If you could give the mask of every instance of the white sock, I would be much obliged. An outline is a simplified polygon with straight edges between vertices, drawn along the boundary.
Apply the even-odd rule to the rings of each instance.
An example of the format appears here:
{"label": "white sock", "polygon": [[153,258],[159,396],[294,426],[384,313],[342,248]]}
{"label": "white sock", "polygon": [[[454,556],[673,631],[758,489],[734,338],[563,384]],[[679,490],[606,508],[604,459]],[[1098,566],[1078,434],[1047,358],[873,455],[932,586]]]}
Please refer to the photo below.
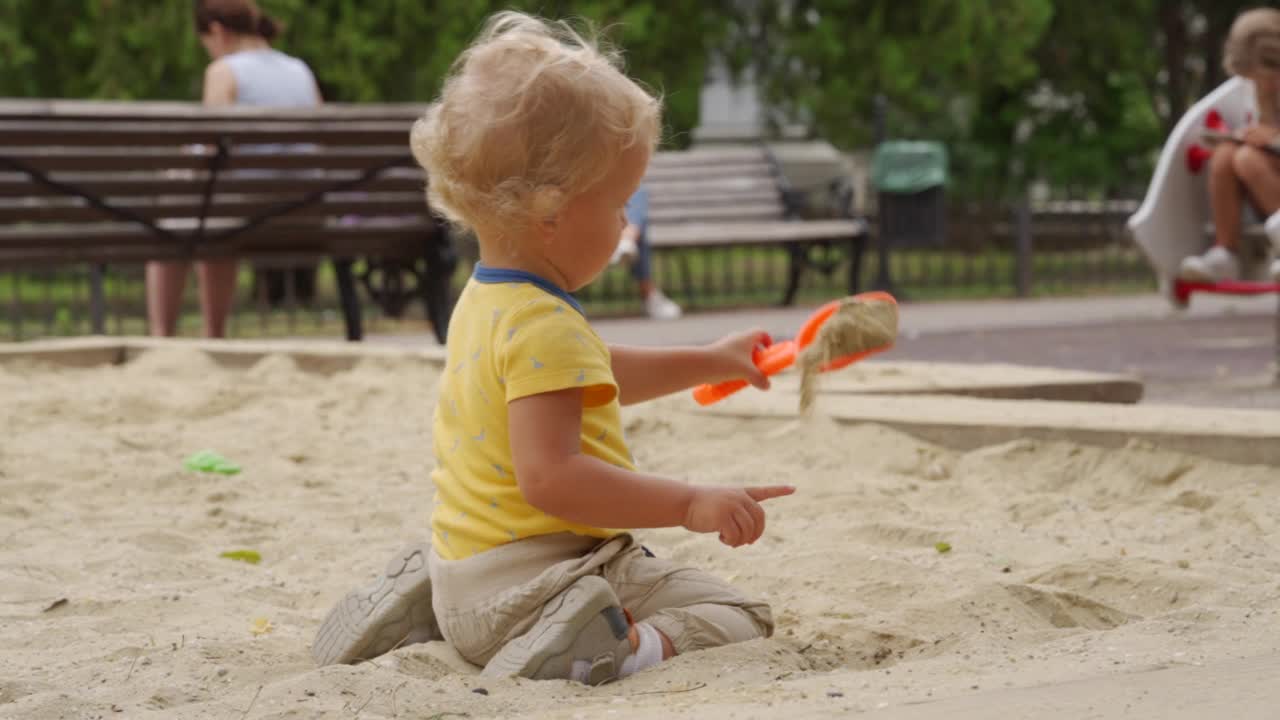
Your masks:
{"label": "white sock", "polygon": [[663,659],[663,649],[662,636],[654,627],[647,623],[638,623],[634,625],[639,638],[639,643],[637,649],[625,659],[619,674],[619,678],[625,678],[637,672],[659,664]]}

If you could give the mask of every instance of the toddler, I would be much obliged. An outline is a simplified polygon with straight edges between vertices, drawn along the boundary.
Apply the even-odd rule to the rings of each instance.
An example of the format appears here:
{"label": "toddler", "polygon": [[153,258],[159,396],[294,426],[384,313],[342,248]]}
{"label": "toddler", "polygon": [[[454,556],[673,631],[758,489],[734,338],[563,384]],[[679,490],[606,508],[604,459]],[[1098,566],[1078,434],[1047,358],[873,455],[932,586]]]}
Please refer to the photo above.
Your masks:
{"label": "toddler", "polygon": [[793,487],[699,487],[639,472],[623,438],[619,408],[709,382],[745,377],[761,389],[769,385],[750,357],[768,338],[761,332],[738,333],[704,348],[646,349],[607,346],[589,325],[572,294],[606,269],[625,225],[624,206],[640,184],[660,130],[660,102],[619,71],[616,58],[562,24],[507,11],[493,17],[474,44],[458,58],[440,96],[414,128],[410,144],[428,174],[431,205],[476,233],[480,259],[455,308],[433,427],[436,495],[431,517],[431,541],[404,548],[375,583],[344,598],[325,621],[312,651],[319,662],[349,662],[374,656],[403,643],[443,637],[486,675],[570,679],[594,685],[622,678],[677,654],[772,635],[770,608],[705,572],[653,557],[628,530],[671,526],[718,534],[721,542],[734,547],[755,542],[766,529],[761,501],[793,493]]}

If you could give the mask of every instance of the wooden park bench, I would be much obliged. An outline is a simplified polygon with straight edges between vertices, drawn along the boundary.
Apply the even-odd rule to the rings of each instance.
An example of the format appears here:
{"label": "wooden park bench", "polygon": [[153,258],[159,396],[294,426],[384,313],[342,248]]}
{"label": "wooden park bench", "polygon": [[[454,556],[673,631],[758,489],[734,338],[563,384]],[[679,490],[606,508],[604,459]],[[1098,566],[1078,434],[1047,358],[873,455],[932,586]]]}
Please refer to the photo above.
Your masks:
{"label": "wooden park bench", "polygon": [[[795,299],[803,275],[808,269],[830,274],[847,258],[849,293],[856,293],[868,229],[861,220],[849,218],[810,220],[800,218],[804,205],[800,194],[793,191],[769,149],[763,147],[713,148],[655,154],[645,180],[650,193],[649,240],[654,250],[755,246],[774,246],[786,249],[789,257],[788,279],[782,302],[790,305]],[[681,280],[685,297],[694,299],[693,276],[686,253],[681,254]]]}
{"label": "wooden park bench", "polygon": [[[328,258],[333,262],[348,340],[362,338],[358,280],[389,315],[398,316],[412,299],[421,298],[437,338],[444,343],[451,306],[450,281],[456,262],[446,226],[430,213],[424,196],[425,176],[412,157],[406,140],[420,106],[392,105],[287,110],[237,107],[214,110],[187,103],[116,103],[0,100],[0,267],[84,263],[91,265],[91,322],[95,333],[104,332],[105,314],[101,282],[103,266],[157,260],[194,260],[233,257],[254,261]],[[366,261],[358,279],[354,267],[358,257]]]}

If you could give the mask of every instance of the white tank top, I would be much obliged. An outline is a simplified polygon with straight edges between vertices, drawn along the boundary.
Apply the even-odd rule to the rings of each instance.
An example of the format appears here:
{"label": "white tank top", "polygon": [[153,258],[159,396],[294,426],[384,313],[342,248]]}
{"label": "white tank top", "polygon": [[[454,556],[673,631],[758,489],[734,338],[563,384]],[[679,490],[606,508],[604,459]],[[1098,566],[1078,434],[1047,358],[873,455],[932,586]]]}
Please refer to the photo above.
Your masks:
{"label": "white tank top", "polygon": [[316,84],[312,70],[302,61],[273,49],[265,48],[237,52],[222,57],[233,73],[237,89],[236,104],[275,107],[312,107],[318,104]]}

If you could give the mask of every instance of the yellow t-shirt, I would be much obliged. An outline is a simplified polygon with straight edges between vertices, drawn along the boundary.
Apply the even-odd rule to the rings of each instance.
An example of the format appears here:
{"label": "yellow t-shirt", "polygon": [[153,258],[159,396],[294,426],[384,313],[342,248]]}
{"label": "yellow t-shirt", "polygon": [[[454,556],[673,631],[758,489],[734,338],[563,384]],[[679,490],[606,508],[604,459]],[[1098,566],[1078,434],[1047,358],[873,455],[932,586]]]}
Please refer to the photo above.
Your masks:
{"label": "yellow t-shirt", "polygon": [[609,349],[589,325],[575,299],[549,283],[528,273],[479,266],[462,292],[451,319],[446,362],[433,423],[436,468],[431,475],[437,492],[431,520],[434,549],[446,560],[462,559],[521,538],[563,532],[607,539],[618,531],[575,524],[549,515],[528,504],[516,483],[509,441],[507,403],[526,396],[576,387],[585,388],[582,427],[582,451],[619,467],[635,469],[623,436]]}

